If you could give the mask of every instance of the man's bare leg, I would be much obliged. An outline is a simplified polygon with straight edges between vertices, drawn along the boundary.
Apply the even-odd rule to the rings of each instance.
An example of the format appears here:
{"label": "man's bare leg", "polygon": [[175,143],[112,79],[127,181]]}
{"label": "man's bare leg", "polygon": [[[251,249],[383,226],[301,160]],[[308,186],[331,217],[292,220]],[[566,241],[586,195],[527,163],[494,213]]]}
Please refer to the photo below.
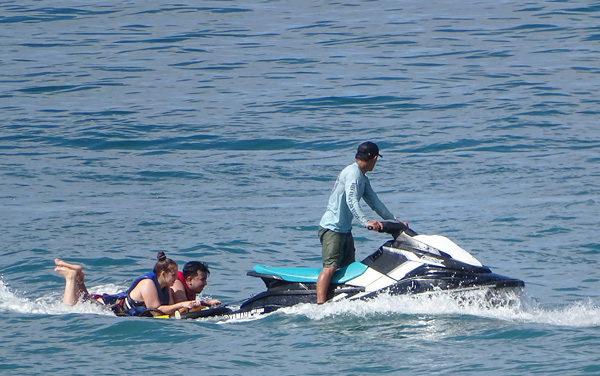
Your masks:
{"label": "man's bare leg", "polygon": [[84,283],[84,275],[82,267],[80,265],[70,264],[58,259],[54,259],[56,266],[54,270],[65,278],[65,287],[63,297],[63,302],[64,304],[73,306],[78,302],[83,294],[88,294],[87,289]]}
{"label": "man's bare leg", "polygon": [[321,271],[317,280],[316,286],[317,294],[317,303],[320,304],[325,302],[327,298],[327,292],[329,287],[330,281],[333,275],[337,268],[335,267],[324,267]]}

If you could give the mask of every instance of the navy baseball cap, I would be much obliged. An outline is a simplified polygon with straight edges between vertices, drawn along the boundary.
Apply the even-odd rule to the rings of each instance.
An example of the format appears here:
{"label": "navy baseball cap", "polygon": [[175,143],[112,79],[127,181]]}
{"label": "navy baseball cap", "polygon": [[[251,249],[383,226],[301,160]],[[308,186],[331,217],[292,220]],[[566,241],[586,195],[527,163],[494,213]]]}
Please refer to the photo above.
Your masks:
{"label": "navy baseball cap", "polygon": [[357,150],[356,157],[365,160],[369,160],[375,156],[384,157],[380,154],[379,153],[379,149],[378,147],[375,143],[368,141],[361,144],[360,144]]}

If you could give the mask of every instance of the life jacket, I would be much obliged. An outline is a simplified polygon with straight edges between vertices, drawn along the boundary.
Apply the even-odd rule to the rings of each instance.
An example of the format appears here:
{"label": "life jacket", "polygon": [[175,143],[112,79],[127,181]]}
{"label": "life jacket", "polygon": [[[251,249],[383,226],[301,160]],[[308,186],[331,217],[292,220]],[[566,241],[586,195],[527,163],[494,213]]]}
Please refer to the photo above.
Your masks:
{"label": "life jacket", "polygon": [[144,302],[135,300],[130,297],[130,293],[137,285],[141,281],[145,279],[150,279],[154,282],[157,292],[160,304],[163,305],[168,305],[170,301],[169,287],[161,288],[156,276],[153,272],[149,272],[135,279],[129,288],[125,291],[117,294],[91,295],[91,297],[97,300],[101,298],[104,305],[108,306],[117,316],[138,316],[148,310]]}
{"label": "life jacket", "polygon": [[177,279],[183,284],[185,291],[187,299],[188,300],[194,300],[196,299],[195,294],[192,294],[186,282],[182,272],[178,270],[177,275]]}

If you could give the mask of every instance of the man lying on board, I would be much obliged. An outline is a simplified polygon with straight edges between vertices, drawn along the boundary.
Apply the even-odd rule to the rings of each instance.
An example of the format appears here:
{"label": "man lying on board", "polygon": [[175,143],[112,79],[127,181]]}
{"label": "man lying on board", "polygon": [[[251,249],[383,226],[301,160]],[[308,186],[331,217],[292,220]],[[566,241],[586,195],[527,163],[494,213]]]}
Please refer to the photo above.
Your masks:
{"label": "man lying on board", "polygon": [[[202,292],[207,283],[207,279],[210,274],[207,264],[199,261],[190,261],[184,265],[182,271],[177,271],[177,279],[171,287],[173,294],[173,298],[176,303],[186,301],[196,300],[196,295]],[[203,305],[210,306],[220,305],[221,301],[217,299],[203,299],[202,301]]]}

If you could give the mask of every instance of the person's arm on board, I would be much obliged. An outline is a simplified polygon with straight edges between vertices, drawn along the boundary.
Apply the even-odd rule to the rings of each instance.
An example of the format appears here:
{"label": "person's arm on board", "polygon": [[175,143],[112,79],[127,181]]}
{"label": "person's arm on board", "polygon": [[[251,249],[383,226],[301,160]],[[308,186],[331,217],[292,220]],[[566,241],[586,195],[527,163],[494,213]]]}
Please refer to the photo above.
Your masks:
{"label": "person's arm on board", "polygon": [[157,309],[166,314],[170,314],[180,309],[190,309],[201,306],[203,302],[197,301],[185,301],[174,303],[172,291],[170,290],[170,304],[166,305],[161,305],[156,288],[156,286],[152,280],[148,279],[141,280],[132,293],[139,288],[138,292],[142,299],[135,299],[143,301],[146,307],[149,308]]}

